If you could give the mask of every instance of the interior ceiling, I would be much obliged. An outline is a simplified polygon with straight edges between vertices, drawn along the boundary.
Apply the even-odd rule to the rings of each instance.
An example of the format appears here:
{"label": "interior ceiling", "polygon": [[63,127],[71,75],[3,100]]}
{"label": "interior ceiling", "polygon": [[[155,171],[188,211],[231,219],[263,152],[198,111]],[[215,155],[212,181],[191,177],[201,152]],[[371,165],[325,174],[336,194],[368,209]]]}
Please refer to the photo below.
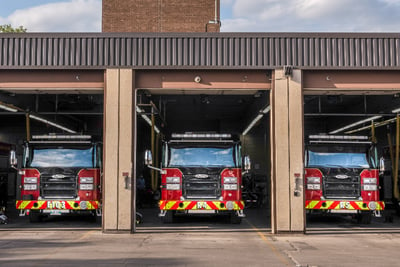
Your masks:
{"label": "interior ceiling", "polygon": [[250,90],[144,90],[139,92],[138,102],[140,107],[148,114],[151,112],[148,106],[142,104],[152,101],[159,111],[157,125],[163,124],[166,132],[203,131],[208,131],[225,132],[229,130],[238,133],[242,131],[258,113],[262,109],[268,104],[269,96],[268,91]]}
{"label": "interior ceiling", "polygon": [[[397,116],[391,111],[400,107],[400,94],[394,92],[393,94],[375,95],[304,95],[305,133],[307,134],[328,133],[335,130],[358,121],[375,116],[383,116],[375,121],[376,122],[386,120]],[[366,122],[359,126],[366,125],[370,125],[372,122]]]}
{"label": "interior ceiling", "polygon": [[[258,113],[262,109],[269,104],[269,91],[246,90],[144,90],[139,92],[138,102],[147,103],[151,100],[160,110],[160,114],[167,124],[173,122],[202,122],[215,121],[234,122],[240,125],[241,129],[247,125]],[[395,92],[391,94],[375,95],[368,94],[360,95],[304,95],[305,134],[327,133],[349,124],[372,116],[381,115],[380,121],[389,119],[395,116],[391,111],[400,107],[400,93]],[[75,128],[84,129],[87,121],[96,121],[96,124],[102,126],[103,104],[103,94],[73,93],[63,94],[37,93],[25,94],[1,91],[0,96],[1,102],[13,105],[25,110],[62,123],[66,126],[71,125]],[[0,110],[2,125],[16,123],[15,113]],[[24,116],[19,116],[20,120],[24,121]],[[102,129],[98,129],[100,134]]]}
{"label": "interior ceiling", "polygon": [[[80,94],[75,91],[70,92],[66,94],[34,93],[26,94],[17,93],[6,91],[0,91],[0,99],[1,103],[13,106],[18,108],[21,111],[17,113],[0,109],[0,113],[2,121],[1,124],[11,127],[13,124],[20,125],[25,123],[25,116],[21,116],[28,112],[37,115],[44,119],[61,124],[61,125],[79,132],[83,132],[100,135],[102,131],[103,99],[103,94],[88,94],[88,91],[84,94]],[[38,123],[32,123],[32,131],[34,131]],[[52,131],[57,132],[57,129],[48,129]]]}

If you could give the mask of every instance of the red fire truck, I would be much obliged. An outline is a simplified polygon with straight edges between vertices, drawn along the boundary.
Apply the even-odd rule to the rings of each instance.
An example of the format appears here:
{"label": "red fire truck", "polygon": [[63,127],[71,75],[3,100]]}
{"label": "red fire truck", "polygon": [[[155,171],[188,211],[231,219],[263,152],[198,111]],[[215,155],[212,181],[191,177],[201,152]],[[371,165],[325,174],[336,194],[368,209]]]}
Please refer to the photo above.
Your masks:
{"label": "red fire truck", "polygon": [[380,201],[379,190],[379,164],[376,145],[373,142],[369,141],[367,136],[348,136],[326,135],[313,135],[309,137],[309,143],[306,147],[305,159],[306,199],[306,209],[308,213],[324,212],[325,213],[334,213],[353,214],[357,216],[359,222],[367,224],[371,222],[372,215],[380,216],[380,211],[384,210],[384,202]]}
{"label": "red fire truck", "polygon": [[[101,217],[101,157],[102,151],[100,143],[91,141],[91,136],[83,135],[40,135],[33,136],[31,141],[25,143],[23,148],[22,168],[17,170],[21,178],[20,183],[21,195],[20,199],[16,201],[16,207],[20,212],[21,217],[28,214],[31,222],[39,222],[44,216],[55,215],[60,215],[70,213],[85,213],[92,214],[96,220]],[[16,168],[17,162],[15,151],[12,151],[10,159],[12,167]]]}
{"label": "red fire truck", "polygon": [[[244,202],[242,198],[242,167],[241,146],[239,141],[232,139],[231,134],[172,134],[172,138],[163,143],[162,169],[152,167],[151,152],[147,151],[145,156],[148,167],[161,171],[161,185],[160,216],[165,223],[172,223],[176,215],[211,214],[230,215],[230,223],[240,223],[243,216]],[[250,158],[246,155],[243,159],[244,170],[248,171],[250,167]]]}

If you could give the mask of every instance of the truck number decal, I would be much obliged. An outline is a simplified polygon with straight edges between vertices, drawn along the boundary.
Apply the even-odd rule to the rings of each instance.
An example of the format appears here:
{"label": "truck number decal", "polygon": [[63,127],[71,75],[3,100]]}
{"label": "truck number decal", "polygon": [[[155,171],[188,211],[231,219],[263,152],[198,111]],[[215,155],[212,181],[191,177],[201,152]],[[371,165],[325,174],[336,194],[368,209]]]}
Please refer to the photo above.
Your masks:
{"label": "truck number decal", "polygon": [[197,209],[206,209],[207,207],[207,203],[205,202],[197,202]]}
{"label": "truck number decal", "polygon": [[65,201],[48,201],[47,204],[47,209],[66,209]]}
{"label": "truck number decal", "polygon": [[340,209],[349,209],[350,207],[350,202],[340,202],[339,205]]}

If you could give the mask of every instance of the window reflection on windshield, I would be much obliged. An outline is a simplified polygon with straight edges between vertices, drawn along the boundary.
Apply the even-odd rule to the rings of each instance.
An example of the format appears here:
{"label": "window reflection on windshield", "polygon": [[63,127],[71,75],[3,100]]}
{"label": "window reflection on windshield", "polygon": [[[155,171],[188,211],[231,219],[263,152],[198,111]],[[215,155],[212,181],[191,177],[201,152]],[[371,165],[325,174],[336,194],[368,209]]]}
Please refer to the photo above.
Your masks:
{"label": "window reflection on windshield", "polygon": [[93,167],[93,162],[92,157],[93,153],[93,148],[88,149],[37,149],[33,150],[33,157],[29,167]]}
{"label": "window reflection on windshield", "polygon": [[365,168],[369,168],[369,164],[365,153],[327,153],[315,152],[309,151],[309,156],[308,165],[311,166],[339,167]]}
{"label": "window reflection on windshield", "polygon": [[169,167],[178,166],[211,166],[234,167],[235,165],[233,151],[233,147],[229,148],[170,148],[170,156]]}

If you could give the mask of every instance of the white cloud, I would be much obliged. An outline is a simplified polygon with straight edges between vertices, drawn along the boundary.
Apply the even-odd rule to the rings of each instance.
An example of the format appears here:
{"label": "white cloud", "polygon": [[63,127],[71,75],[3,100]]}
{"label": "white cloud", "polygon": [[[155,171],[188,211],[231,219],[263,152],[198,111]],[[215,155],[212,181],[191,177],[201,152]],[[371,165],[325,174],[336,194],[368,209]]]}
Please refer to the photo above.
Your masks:
{"label": "white cloud", "polygon": [[[400,28],[400,20],[398,15],[400,12],[400,0],[310,0],[231,0],[229,4],[232,6],[232,17],[227,19],[222,18],[222,31],[227,32],[243,31],[252,32],[256,31],[267,32],[308,32],[312,31],[333,32],[370,32],[374,31],[385,32],[398,32]],[[228,0],[222,2],[222,8],[227,8]]]}
{"label": "white cloud", "polygon": [[27,28],[28,32],[100,32],[101,30],[102,0],[67,0],[63,2],[47,4],[30,8],[17,10],[7,18],[0,19],[1,24],[10,23],[15,27],[21,25]]}

